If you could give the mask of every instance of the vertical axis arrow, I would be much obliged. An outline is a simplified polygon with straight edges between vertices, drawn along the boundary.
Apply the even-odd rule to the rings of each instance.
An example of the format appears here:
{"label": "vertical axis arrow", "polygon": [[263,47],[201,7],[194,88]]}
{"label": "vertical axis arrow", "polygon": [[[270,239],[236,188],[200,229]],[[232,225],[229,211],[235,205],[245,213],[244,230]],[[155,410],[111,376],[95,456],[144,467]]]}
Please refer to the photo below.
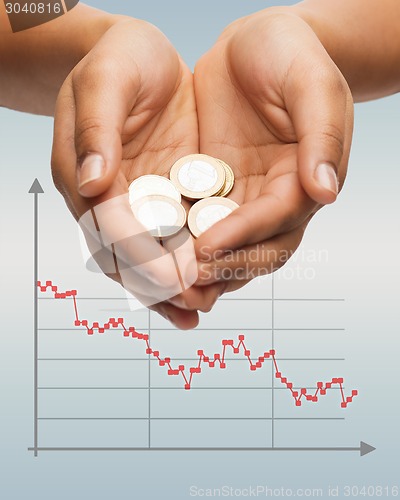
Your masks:
{"label": "vertical axis arrow", "polygon": [[37,286],[38,278],[38,249],[39,227],[38,212],[39,214],[39,204],[38,195],[44,193],[43,188],[36,177],[28,193],[34,195],[34,218],[33,222],[34,226],[34,243],[33,247],[34,265],[34,308],[33,315],[34,351],[34,451],[34,456],[38,457],[38,290]]}

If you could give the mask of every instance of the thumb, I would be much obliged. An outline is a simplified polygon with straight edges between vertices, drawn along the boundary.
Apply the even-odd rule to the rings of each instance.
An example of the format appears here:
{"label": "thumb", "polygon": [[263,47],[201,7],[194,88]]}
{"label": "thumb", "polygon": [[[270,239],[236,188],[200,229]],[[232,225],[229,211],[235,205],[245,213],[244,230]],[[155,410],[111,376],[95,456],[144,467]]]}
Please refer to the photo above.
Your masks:
{"label": "thumb", "polygon": [[121,136],[124,125],[137,95],[137,90],[130,79],[131,87],[129,89],[125,83],[127,79],[121,74],[121,66],[114,61],[103,58],[94,62],[90,62],[72,76],[72,82],[75,101],[75,147],[77,159],[77,177],[79,193],[85,197],[92,197],[100,195],[110,187],[121,165],[122,157],[122,143]]}
{"label": "thumb", "polygon": [[[353,123],[353,102],[347,84],[337,68],[332,62],[332,70],[312,71],[312,83],[309,78],[298,79],[295,87],[289,94],[288,112],[291,116],[299,145],[298,156],[298,165],[299,177],[303,188],[314,201],[321,204],[328,204],[335,201],[346,174],[351,142]],[[325,69],[327,63],[324,60]]]}

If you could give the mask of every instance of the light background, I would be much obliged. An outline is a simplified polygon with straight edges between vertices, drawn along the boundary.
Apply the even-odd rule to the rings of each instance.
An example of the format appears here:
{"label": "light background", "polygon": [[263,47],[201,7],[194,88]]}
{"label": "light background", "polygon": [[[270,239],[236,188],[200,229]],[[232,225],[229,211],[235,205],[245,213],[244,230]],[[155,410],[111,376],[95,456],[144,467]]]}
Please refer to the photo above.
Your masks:
{"label": "light background", "polygon": [[[329,260],[312,266],[316,273],[314,280],[276,278],[276,294],[282,297],[344,297],[346,302],[339,306],[333,317],[318,306],[315,311],[288,310],[279,304],[279,320],[285,323],[309,320],[316,324],[346,327],[345,334],[301,337],[276,335],[280,351],[294,357],[296,353],[345,357],[346,361],[335,366],[349,388],[358,387],[361,395],[346,412],[346,421],[310,428],[300,423],[288,426],[280,433],[278,445],[302,444],[309,439],[313,445],[356,446],[361,439],[377,447],[377,451],[361,459],[354,453],[290,453],[182,452],[110,454],[41,454],[37,460],[26,450],[32,441],[32,198],[27,192],[34,178],[38,176],[46,192],[41,198],[40,279],[54,279],[64,288],[76,287],[86,295],[93,293],[121,294],[118,287],[101,276],[87,273],[81,261],[75,224],[52,184],[49,166],[52,132],[52,120],[4,110],[0,111],[2,181],[0,185],[2,326],[0,340],[0,498],[88,498],[189,498],[189,487],[247,486],[265,484],[271,487],[327,487],[331,485],[392,485],[400,483],[397,452],[400,445],[398,387],[400,370],[398,360],[399,339],[399,225],[400,201],[397,188],[400,184],[398,130],[400,97],[394,97],[356,106],[356,122],[350,169],[345,188],[336,204],[321,211],[309,227],[303,243],[304,252],[328,249]],[[223,1],[215,2],[151,1],[140,4],[117,0],[111,2],[88,2],[100,8],[147,19],[164,31],[192,68],[199,56],[212,45],[219,33],[230,21],[271,4],[267,2]],[[263,325],[269,320],[267,308],[251,314],[242,301],[240,328],[256,323]],[[45,319],[51,325],[68,324],[68,308],[47,309]],[[243,290],[240,297],[269,296],[271,283],[267,280]],[[316,368],[290,366],[292,376],[302,383]],[[177,333],[169,345],[160,337],[169,352],[179,350],[191,334],[187,332],[181,339]],[[216,312],[201,321],[217,328],[226,325],[226,317]],[[247,429],[253,440],[257,438],[255,427]],[[316,405],[312,411],[317,417],[320,411]],[[298,263],[292,261],[287,268],[295,268]],[[55,432],[54,439],[66,437]],[[120,434],[124,437],[125,428],[121,425]],[[238,381],[243,374],[235,371]],[[310,265],[300,261],[303,268]]]}

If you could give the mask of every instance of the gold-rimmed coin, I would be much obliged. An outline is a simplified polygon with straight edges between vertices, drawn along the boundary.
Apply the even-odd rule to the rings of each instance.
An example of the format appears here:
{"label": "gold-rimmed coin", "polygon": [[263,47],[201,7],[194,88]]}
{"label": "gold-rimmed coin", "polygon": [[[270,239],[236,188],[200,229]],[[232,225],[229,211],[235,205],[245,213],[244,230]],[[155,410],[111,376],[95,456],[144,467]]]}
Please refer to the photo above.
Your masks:
{"label": "gold-rimmed coin", "polygon": [[198,237],[213,225],[226,217],[240,206],[232,200],[222,197],[209,197],[201,200],[194,204],[190,210],[188,216],[188,225],[191,232],[194,237]]}
{"label": "gold-rimmed coin", "polygon": [[216,196],[226,197],[232,190],[234,186],[235,180],[235,178],[234,173],[232,169],[227,163],[222,160],[218,159],[218,160],[223,167],[225,171],[225,183],[221,190]]}
{"label": "gold-rimmed coin", "polygon": [[136,218],[150,233],[153,237],[163,238],[171,236],[177,233],[182,229],[186,222],[186,212],[183,206],[175,200],[169,197],[161,195],[150,195],[138,199],[131,204],[131,208]]}
{"label": "gold-rimmed coin", "polygon": [[172,167],[170,173],[170,178],[175,186],[186,199],[193,200],[201,199],[216,195],[222,189],[225,184],[226,176],[225,169],[219,161],[207,155],[199,154],[195,154],[186,156],[178,160]]}
{"label": "gold-rimmed coin", "polygon": [[169,197],[180,203],[181,201],[181,194],[172,182],[167,177],[151,174],[149,175],[144,175],[134,180],[129,187],[129,200],[130,204],[146,196],[157,195],[161,195]]}

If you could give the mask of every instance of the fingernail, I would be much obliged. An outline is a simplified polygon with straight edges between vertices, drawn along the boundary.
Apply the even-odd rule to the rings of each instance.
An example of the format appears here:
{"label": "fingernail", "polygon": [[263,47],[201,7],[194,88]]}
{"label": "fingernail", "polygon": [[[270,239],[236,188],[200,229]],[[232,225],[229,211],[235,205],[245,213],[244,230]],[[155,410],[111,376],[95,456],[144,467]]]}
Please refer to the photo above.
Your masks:
{"label": "fingernail", "polygon": [[315,173],[315,178],[319,185],[323,188],[333,193],[337,196],[338,192],[338,181],[336,172],[334,168],[331,164],[327,163],[322,163],[317,166]]}
{"label": "fingernail", "polygon": [[104,159],[99,155],[95,154],[91,154],[86,156],[82,162],[78,171],[78,176],[79,188],[83,187],[89,183],[101,178],[104,172]]}

